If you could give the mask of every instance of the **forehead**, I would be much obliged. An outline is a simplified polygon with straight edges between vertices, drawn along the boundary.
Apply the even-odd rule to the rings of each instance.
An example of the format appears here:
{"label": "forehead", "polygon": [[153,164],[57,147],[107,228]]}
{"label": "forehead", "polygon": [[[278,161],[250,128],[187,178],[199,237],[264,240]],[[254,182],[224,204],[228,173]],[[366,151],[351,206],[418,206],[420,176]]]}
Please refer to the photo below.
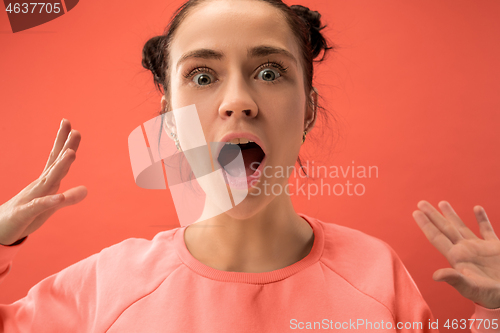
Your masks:
{"label": "forehead", "polygon": [[247,48],[259,45],[270,45],[283,48],[289,51],[298,59],[298,47],[292,32],[280,10],[262,1],[254,0],[215,0],[206,2],[192,9],[180,25],[177,30],[171,45],[170,54],[173,61],[181,57],[185,52],[199,48],[209,48],[221,50],[225,53],[247,52]]}

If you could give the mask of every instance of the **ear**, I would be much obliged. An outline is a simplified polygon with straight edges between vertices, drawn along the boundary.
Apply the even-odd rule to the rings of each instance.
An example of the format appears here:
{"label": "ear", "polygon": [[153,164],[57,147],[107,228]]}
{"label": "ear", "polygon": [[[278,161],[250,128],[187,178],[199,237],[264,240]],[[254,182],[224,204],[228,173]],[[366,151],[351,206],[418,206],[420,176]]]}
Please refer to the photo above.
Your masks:
{"label": "ear", "polygon": [[312,87],[311,92],[309,96],[309,100],[307,104],[304,121],[304,131],[309,132],[314,126],[316,121],[318,100],[318,95],[317,91],[315,87]]}
{"label": "ear", "polygon": [[[174,116],[173,112],[168,112],[168,111],[163,113],[164,121],[164,129],[168,135],[170,137],[173,139],[172,134],[171,136],[172,133],[177,134],[177,130]],[[165,110],[167,103],[165,95],[163,95],[161,99],[161,108],[162,112]]]}

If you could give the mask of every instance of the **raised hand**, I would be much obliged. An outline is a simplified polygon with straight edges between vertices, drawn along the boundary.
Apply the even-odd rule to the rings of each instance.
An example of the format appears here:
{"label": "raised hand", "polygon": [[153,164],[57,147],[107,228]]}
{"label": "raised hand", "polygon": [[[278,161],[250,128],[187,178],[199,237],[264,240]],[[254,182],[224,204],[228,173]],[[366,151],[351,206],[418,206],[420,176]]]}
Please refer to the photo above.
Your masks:
{"label": "raised hand", "polygon": [[417,205],[419,209],[413,212],[413,217],[428,239],[445,257],[453,268],[441,268],[432,274],[434,280],[447,282],[456,289],[465,297],[486,308],[500,308],[500,242],[493,229],[484,209],[480,206],[475,206],[473,210],[478,223],[482,239],[476,236],[462,221],[447,201],[440,201],[438,205],[444,216],[427,201],[422,200]]}
{"label": "raised hand", "polygon": [[83,200],[87,194],[86,186],[79,186],[68,190],[63,193],[56,194],[59,189],[61,181],[67,174],[76,157],[76,153],[81,139],[80,133],[76,130],[72,130],[69,120],[63,119],[60,126],[54,145],[42,174],[38,178],[7,202],[0,206],[0,245],[9,245],[37,230],[48,218],[58,210],[64,207],[75,204]]}

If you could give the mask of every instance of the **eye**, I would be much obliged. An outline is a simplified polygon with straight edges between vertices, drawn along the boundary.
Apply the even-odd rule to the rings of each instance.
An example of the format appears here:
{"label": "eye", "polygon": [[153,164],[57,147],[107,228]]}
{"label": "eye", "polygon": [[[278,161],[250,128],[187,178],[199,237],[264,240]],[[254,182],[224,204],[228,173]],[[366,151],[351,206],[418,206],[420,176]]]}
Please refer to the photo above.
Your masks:
{"label": "eye", "polygon": [[213,70],[203,65],[202,67],[198,67],[193,69],[191,69],[184,73],[183,75],[186,79],[190,79],[194,83],[197,88],[201,88],[205,86],[207,86],[217,81],[214,74]]}
{"label": "eye", "polygon": [[273,81],[280,77],[281,75],[278,71],[272,70],[268,68],[263,70],[258,74],[258,78],[261,78],[265,81]]}
{"label": "eye", "polygon": [[201,86],[208,85],[213,81],[210,74],[205,73],[201,73],[196,75],[193,77],[193,80],[196,84]]}
{"label": "eye", "polygon": [[266,63],[261,65],[257,70],[261,70],[257,76],[258,79],[263,79],[263,81],[265,81],[269,83],[274,83],[281,77],[285,74],[288,68],[289,67],[284,67],[284,65],[281,61],[276,62],[272,62],[268,60],[268,62]]}

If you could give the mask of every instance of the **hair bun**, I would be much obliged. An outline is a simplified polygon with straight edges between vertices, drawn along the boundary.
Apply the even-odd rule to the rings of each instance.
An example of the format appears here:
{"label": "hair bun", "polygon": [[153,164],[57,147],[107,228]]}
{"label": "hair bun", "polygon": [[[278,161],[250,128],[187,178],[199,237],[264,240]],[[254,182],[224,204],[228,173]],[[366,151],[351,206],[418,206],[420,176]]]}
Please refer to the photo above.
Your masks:
{"label": "hair bun", "polygon": [[142,55],[142,66],[153,73],[155,83],[159,89],[163,83],[165,79],[164,68],[164,54],[162,51],[164,44],[165,39],[164,36],[155,36],[147,41],[143,48]]}
{"label": "hair bun", "polygon": [[325,51],[323,58],[319,61],[323,60],[327,50],[331,49],[334,47],[329,47],[324,37],[321,32],[326,26],[321,26],[321,15],[319,12],[311,10],[307,7],[300,5],[293,5],[289,7],[303,20],[309,30],[309,39],[311,47],[313,54],[313,58],[316,58],[324,48]]}
{"label": "hair bun", "polygon": [[320,22],[321,15],[319,12],[311,10],[307,7],[300,5],[292,5],[290,8],[295,11],[295,13],[299,15],[304,21],[308,23],[309,26],[314,28],[318,30],[321,30],[321,20]]}

